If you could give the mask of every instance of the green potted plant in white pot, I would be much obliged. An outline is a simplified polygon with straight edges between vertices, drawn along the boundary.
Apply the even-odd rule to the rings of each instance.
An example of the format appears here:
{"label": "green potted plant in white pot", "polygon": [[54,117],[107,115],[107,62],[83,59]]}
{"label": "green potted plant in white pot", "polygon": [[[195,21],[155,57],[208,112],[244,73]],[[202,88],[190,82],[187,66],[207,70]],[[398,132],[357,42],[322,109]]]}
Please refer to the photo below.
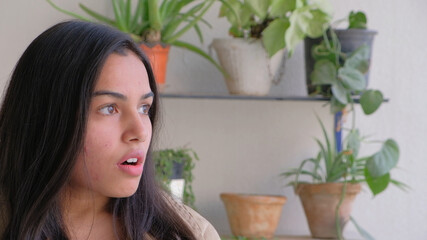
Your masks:
{"label": "green potted plant in white pot", "polygon": [[[220,0],[222,4],[219,17],[226,17],[231,26],[229,32],[232,38],[213,39],[212,45],[217,53],[220,62],[227,74],[225,76],[228,89],[231,94],[244,95],[268,95],[273,78],[280,79],[282,70],[277,70],[278,64],[272,62],[284,60],[283,51],[286,47],[290,56],[296,45],[307,36],[318,37],[322,35],[331,19],[330,7],[327,1],[301,0]],[[272,69],[272,65],[277,66]]]}
{"label": "green potted plant in white pot", "polygon": [[221,67],[206,53],[201,49],[192,44],[178,40],[188,30],[193,29],[197,32],[200,42],[204,42],[201,30],[198,24],[201,22],[207,23],[202,18],[214,2],[216,0],[137,0],[136,4],[131,0],[111,0],[114,12],[114,18],[110,18],[102,14],[96,12],[83,4],[79,4],[80,8],[91,17],[86,17],[63,9],[59,7],[50,0],[47,0],[54,8],[75,18],[85,21],[93,21],[107,24],[124,32],[129,34],[141,47],[150,59],[160,91],[164,88],[166,76],[166,69],[170,45],[180,47],[195,52],[209,61],[222,71]]}

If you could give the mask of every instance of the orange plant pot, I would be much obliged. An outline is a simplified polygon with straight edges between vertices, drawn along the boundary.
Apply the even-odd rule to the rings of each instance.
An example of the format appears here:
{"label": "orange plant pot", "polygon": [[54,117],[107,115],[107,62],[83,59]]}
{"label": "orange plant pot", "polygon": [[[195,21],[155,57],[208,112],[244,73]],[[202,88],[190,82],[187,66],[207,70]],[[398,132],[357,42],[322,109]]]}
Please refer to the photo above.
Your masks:
{"label": "orange plant pot", "polygon": [[282,196],[260,195],[222,193],[220,196],[225,206],[231,229],[234,236],[242,236],[250,238],[271,238],[273,237],[279,222],[282,208],[286,201],[286,197]]}
{"label": "orange plant pot", "polygon": [[[343,187],[343,183],[324,183],[322,184],[298,184],[295,191],[300,197],[307,219],[311,234],[313,238],[318,238],[337,239],[337,231],[335,221],[336,208],[339,203],[341,196]],[[361,190],[361,184],[353,184],[347,183],[345,196],[342,204],[339,210],[339,218],[341,229],[338,231],[342,232],[345,225],[349,221],[353,202],[356,196]]]}
{"label": "orange plant pot", "polygon": [[148,57],[152,67],[156,80],[156,82],[160,91],[162,91],[165,85],[166,79],[166,72],[167,68],[168,56],[170,48],[170,45],[163,46],[160,44],[155,44],[154,46],[150,46],[144,43],[140,43],[140,47],[142,50],[147,56]]}

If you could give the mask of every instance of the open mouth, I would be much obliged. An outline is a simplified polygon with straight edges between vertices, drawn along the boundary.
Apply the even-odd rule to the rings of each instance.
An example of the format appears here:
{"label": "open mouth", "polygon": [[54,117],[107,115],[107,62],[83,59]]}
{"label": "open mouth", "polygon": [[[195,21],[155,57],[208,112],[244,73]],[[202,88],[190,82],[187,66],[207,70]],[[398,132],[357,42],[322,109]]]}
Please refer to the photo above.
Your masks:
{"label": "open mouth", "polygon": [[129,158],[129,159],[125,161],[122,163],[120,164],[123,165],[137,165],[138,161],[138,159],[136,158]]}

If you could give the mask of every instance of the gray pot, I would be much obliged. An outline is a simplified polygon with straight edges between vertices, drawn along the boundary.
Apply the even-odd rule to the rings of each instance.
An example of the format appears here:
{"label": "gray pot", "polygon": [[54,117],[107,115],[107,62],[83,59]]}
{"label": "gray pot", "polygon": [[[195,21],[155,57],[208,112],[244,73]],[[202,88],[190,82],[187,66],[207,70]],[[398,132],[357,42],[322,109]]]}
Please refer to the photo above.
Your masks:
{"label": "gray pot", "polygon": [[[369,56],[369,63],[370,63],[372,52],[374,36],[377,34],[377,31],[364,29],[334,29],[335,32],[340,42],[341,46],[341,51],[345,53],[351,53],[359,47],[365,44],[370,48]],[[311,54],[311,50],[313,46],[318,44],[322,41],[322,37],[314,39],[308,38],[304,39],[305,49],[305,56],[306,82],[307,86],[308,94],[314,93],[315,87],[311,83],[310,75],[314,68],[314,60]],[[369,70],[365,75],[366,83],[369,84]]]}

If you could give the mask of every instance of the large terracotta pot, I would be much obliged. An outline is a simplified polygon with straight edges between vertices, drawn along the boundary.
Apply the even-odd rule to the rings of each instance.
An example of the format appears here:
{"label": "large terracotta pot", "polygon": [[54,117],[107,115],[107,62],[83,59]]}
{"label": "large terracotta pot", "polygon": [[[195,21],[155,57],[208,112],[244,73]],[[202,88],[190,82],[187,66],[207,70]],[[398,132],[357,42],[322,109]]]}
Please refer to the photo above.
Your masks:
{"label": "large terracotta pot", "polygon": [[[295,191],[300,197],[307,219],[312,237],[315,238],[337,238],[337,233],[335,221],[336,208],[340,200],[343,188],[343,183],[325,183],[321,184],[299,184]],[[360,184],[353,184],[347,183],[346,188],[346,194],[342,204],[339,210],[339,219],[341,227],[341,233],[345,225],[349,221],[353,201],[358,193],[360,192],[361,188]]]}
{"label": "large terracotta pot", "polygon": [[162,92],[165,86],[168,57],[169,52],[170,48],[170,45],[157,44],[153,45],[149,45],[145,43],[141,43],[140,46],[143,51],[147,56],[149,59],[151,63],[158,87],[159,91]]}
{"label": "large terracotta pot", "polygon": [[239,194],[227,193],[222,193],[220,196],[225,206],[231,229],[234,236],[242,236],[250,238],[272,238],[276,230],[280,217],[282,211],[282,207],[286,201],[286,197],[282,196],[262,195]]}

